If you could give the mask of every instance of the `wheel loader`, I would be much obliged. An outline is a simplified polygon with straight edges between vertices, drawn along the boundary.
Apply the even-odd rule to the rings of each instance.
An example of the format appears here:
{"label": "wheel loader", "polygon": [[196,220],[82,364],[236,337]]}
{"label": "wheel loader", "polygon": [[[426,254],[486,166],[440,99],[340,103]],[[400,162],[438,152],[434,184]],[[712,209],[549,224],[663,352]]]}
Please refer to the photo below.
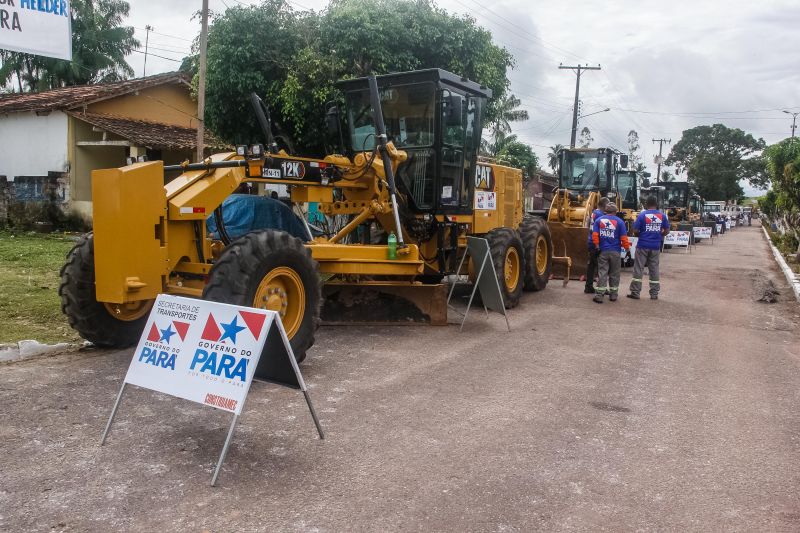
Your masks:
{"label": "wheel loader", "polygon": [[[432,321],[446,322],[446,289],[440,283],[443,277],[454,274],[464,254],[467,235],[487,238],[506,307],[517,306],[522,290],[544,290],[552,268],[553,248],[547,224],[543,218],[524,215],[521,170],[478,161],[484,114],[492,90],[439,68],[342,81],[337,85],[343,94],[344,110],[331,106],[325,115],[330,128],[341,141],[340,152],[319,158],[301,157],[279,150],[271,134],[268,117],[261,105],[253,107],[267,143],[236,147],[235,152],[219,153],[199,162],[165,167],[161,161],[148,161],[93,172],[94,231],[73,247],[61,272],[60,292],[63,312],[82,337],[99,346],[127,346],[136,343],[157,294],[167,293],[278,311],[299,360],[313,344],[324,294],[369,288],[410,299]],[[313,232],[303,217],[307,233],[304,240],[279,229],[259,229],[232,240],[226,233],[223,203],[242,183],[287,185],[294,205],[316,204],[320,213],[345,221],[332,233]],[[355,305],[367,313],[379,314],[385,307],[381,298]],[[181,174],[165,183],[165,171]],[[214,220],[217,232],[208,232],[209,216]]]}
{"label": "wheel loader", "polygon": [[559,185],[546,216],[555,251],[570,258],[572,267],[563,274],[566,278],[579,279],[586,274],[586,267],[588,260],[588,238],[592,210],[597,208],[600,198],[606,196],[617,204],[618,209],[622,211],[622,199],[619,194],[617,180],[618,168],[627,166],[627,156],[612,148],[563,148],[558,155],[558,171]]}

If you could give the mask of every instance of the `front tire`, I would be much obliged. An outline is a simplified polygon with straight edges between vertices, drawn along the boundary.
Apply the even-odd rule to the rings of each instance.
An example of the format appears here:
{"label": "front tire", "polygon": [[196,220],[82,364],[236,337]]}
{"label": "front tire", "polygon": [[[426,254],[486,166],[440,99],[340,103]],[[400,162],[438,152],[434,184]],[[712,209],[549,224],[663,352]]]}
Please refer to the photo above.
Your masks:
{"label": "front tire", "polygon": [[81,238],[67,254],[66,262],[60,271],[61,281],[58,292],[61,299],[61,309],[68,319],[70,326],[74,329],[86,340],[100,347],[125,348],[136,344],[140,338],[154,300],[147,300],[125,304],[112,304],[98,302],[96,298],[93,234],[89,233]]}
{"label": "front tire", "polygon": [[249,233],[234,241],[225,248],[209,273],[209,281],[203,293],[203,298],[211,301],[271,310],[279,313],[297,361],[304,361],[307,350],[314,344],[314,336],[320,320],[321,290],[317,264],[301,241],[285,232],[274,230],[263,230]]}
{"label": "front tire", "polygon": [[551,275],[553,250],[551,235],[546,222],[543,218],[535,216],[525,216],[520,226],[520,233],[524,249],[524,290],[529,291],[539,291],[545,288]]}
{"label": "front tire", "polygon": [[513,308],[518,305],[524,285],[523,279],[524,257],[523,244],[517,232],[509,228],[497,228],[490,231],[486,237],[489,243],[491,258],[494,265],[498,281],[506,308]]}

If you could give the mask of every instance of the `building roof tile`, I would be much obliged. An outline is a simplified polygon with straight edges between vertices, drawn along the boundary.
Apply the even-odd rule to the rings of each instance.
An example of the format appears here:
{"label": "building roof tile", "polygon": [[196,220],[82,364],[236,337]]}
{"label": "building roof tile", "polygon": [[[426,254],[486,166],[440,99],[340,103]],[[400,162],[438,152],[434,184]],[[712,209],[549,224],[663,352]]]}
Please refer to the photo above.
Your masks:
{"label": "building roof tile", "polygon": [[[71,111],[67,113],[76,118],[103,130],[131,141],[134,145],[147,147],[152,149],[181,150],[192,150],[196,148],[197,129],[188,128],[147,121],[102,114],[84,113]],[[230,148],[227,144],[217,139],[206,130],[204,143],[207,147],[219,149]]]}
{"label": "building roof tile", "polygon": [[5,114],[28,111],[41,112],[73,109],[96,102],[155,86],[176,83],[188,84],[188,78],[186,74],[179,72],[170,72],[146,77],[110,83],[64,87],[36,93],[16,93],[0,96],[0,114]]}

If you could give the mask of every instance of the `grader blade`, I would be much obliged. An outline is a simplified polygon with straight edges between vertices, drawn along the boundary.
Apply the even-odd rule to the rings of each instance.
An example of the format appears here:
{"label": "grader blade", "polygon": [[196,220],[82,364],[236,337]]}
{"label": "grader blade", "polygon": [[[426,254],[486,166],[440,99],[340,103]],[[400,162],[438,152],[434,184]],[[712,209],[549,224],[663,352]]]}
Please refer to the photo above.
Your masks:
{"label": "grader blade", "polygon": [[586,268],[588,260],[588,251],[587,247],[588,237],[588,228],[568,226],[558,222],[549,222],[548,226],[550,230],[554,251],[554,255],[562,255],[571,258],[571,266],[568,276],[563,262],[555,263],[560,266],[554,269],[554,277],[559,278],[569,277],[569,279],[579,279],[586,275]]}
{"label": "grader blade", "polygon": [[436,285],[387,283],[373,282],[356,284],[344,283],[329,283],[323,286],[323,306],[321,314],[322,323],[326,325],[347,325],[358,324],[381,325],[447,325],[447,286],[440,284]]}

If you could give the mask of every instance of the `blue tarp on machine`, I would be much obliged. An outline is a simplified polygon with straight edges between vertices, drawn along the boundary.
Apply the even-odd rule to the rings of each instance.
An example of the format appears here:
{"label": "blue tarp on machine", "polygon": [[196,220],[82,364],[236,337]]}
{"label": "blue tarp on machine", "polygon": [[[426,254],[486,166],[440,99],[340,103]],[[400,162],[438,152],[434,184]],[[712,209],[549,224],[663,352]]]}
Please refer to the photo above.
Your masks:
{"label": "blue tarp on machine", "polygon": [[[229,237],[235,239],[255,230],[266,229],[282,230],[304,241],[308,241],[308,235],[303,223],[288,206],[279,200],[268,197],[242,194],[233,194],[222,203],[223,222]],[[212,213],[206,221],[208,231],[214,234],[214,238],[219,239],[215,218]]]}

